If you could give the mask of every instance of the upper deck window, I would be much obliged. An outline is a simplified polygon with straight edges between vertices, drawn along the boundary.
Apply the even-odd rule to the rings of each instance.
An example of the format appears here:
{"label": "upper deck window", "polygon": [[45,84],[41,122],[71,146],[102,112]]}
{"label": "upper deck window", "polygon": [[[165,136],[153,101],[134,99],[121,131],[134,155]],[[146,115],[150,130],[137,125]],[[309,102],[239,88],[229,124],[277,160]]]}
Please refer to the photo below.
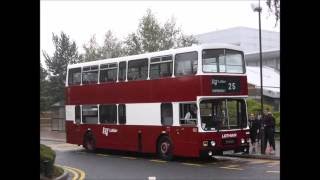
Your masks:
{"label": "upper deck window", "polygon": [[126,79],[126,67],[127,63],[124,61],[122,62],[120,62],[119,65],[119,75],[118,80],[121,81],[125,81]]}
{"label": "upper deck window", "polygon": [[69,69],[68,78],[68,84],[71,85],[79,85],[81,82],[81,68],[72,68],[74,69]]}
{"label": "upper deck window", "polygon": [[98,81],[98,66],[96,65],[92,66],[89,66],[83,67],[82,78],[82,84],[90,84],[97,83]]}
{"label": "upper deck window", "polygon": [[128,64],[128,74],[127,76],[128,80],[146,80],[148,76],[148,59],[144,58],[146,59],[135,60],[129,61]]}
{"label": "upper deck window", "polygon": [[168,77],[172,76],[172,68],[173,62],[172,57],[170,54],[169,56],[155,57],[151,58],[150,63],[150,79],[155,79],[163,77]]}
{"label": "upper deck window", "polygon": [[185,53],[175,54],[175,76],[180,76],[196,74],[197,73],[198,59],[198,53],[196,52],[189,52]]}
{"label": "upper deck window", "polygon": [[233,73],[243,73],[245,72],[243,56],[242,52],[233,50],[223,49],[209,49],[207,50],[203,50],[202,53],[203,68],[203,72],[208,72],[212,73],[216,72]]}
{"label": "upper deck window", "polygon": [[111,63],[107,64],[104,64],[100,65],[100,83],[107,82],[115,82],[117,79],[117,72],[118,64],[116,63]]}

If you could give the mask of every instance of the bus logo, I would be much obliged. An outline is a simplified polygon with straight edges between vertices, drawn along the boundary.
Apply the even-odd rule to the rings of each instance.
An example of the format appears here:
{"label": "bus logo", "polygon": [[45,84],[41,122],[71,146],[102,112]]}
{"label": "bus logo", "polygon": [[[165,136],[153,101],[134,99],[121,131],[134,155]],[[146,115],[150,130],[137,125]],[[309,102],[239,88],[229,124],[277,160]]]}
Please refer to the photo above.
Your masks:
{"label": "bus logo", "polygon": [[103,127],[102,134],[105,134],[107,137],[109,133],[117,133],[118,131],[119,130],[115,129],[110,128],[112,129]]}
{"label": "bus logo", "polygon": [[229,138],[233,138],[237,137],[237,134],[235,133],[231,133],[233,134],[222,134],[222,139]]}

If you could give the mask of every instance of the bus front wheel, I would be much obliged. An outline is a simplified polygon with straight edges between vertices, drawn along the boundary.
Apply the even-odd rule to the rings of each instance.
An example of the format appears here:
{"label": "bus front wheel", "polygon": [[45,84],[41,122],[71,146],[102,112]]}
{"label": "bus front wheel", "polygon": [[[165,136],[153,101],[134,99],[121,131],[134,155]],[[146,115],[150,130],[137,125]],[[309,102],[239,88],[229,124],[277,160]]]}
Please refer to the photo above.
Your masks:
{"label": "bus front wheel", "polygon": [[172,154],[173,148],[173,144],[169,137],[165,136],[161,137],[158,143],[157,149],[159,157],[164,160],[172,160],[173,156],[173,152]]}
{"label": "bus front wheel", "polygon": [[94,137],[92,133],[93,132],[87,132],[84,137],[84,141],[83,145],[85,149],[89,152],[94,152],[96,149],[96,142]]}

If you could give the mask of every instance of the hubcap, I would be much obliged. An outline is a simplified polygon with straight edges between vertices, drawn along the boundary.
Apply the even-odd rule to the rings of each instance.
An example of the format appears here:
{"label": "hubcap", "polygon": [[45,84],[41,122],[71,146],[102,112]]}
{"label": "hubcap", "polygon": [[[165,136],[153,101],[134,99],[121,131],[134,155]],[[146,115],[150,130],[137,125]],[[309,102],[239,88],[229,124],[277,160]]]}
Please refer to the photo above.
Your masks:
{"label": "hubcap", "polygon": [[166,154],[170,145],[169,143],[165,142],[164,141],[161,145],[161,152],[164,154]]}

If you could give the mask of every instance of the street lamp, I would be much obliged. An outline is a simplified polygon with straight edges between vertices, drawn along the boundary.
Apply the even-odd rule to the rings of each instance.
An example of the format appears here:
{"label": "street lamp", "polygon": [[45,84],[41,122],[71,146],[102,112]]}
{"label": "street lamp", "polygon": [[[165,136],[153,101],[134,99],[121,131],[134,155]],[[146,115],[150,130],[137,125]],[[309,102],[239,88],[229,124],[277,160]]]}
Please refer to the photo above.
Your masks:
{"label": "street lamp", "polygon": [[[251,4],[251,6],[254,12],[258,12],[259,22],[259,37],[260,55],[260,85],[261,103],[261,118],[263,115],[263,87],[262,64],[262,53],[261,36],[261,13],[262,9],[260,5],[260,0],[259,1],[258,7],[256,4]],[[264,143],[265,145],[264,138],[264,128],[263,124],[262,124],[260,132],[262,136],[261,137],[261,154],[265,154],[265,150]]]}

